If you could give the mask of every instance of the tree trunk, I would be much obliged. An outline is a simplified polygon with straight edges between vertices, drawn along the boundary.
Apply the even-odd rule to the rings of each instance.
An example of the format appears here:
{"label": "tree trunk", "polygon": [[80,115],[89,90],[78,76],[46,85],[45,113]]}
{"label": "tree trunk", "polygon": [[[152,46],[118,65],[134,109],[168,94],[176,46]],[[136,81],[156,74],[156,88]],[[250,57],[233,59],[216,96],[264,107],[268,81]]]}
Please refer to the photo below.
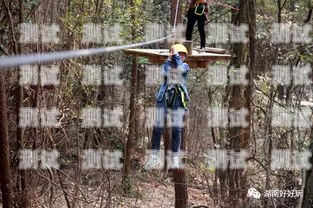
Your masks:
{"label": "tree trunk", "polygon": [[[249,43],[232,43],[232,49],[234,58],[230,64],[236,68],[238,68],[243,65],[247,66],[249,70],[247,77],[249,84],[246,86],[240,85],[230,86],[231,90],[229,104],[229,108],[239,110],[243,107],[248,111],[247,119],[248,123],[247,127],[229,127],[230,148],[236,152],[243,150],[247,150],[249,144],[250,134],[251,106],[251,89],[252,85],[251,80],[251,72],[254,66],[255,54],[254,48],[255,42],[254,35],[255,37],[255,0],[240,0],[240,10],[238,13],[236,18],[231,18],[235,21],[232,23],[236,26],[243,24],[248,24],[249,28]],[[228,204],[233,207],[246,207],[246,196],[248,188],[247,183],[247,179],[243,169],[237,169],[235,170],[229,170],[228,178],[229,186],[229,193]]]}
{"label": "tree trunk", "polygon": [[10,151],[9,149],[8,130],[7,112],[6,97],[5,86],[4,81],[3,72],[1,72],[0,75],[0,114],[1,112],[0,119],[0,166],[1,170],[0,179],[1,184],[2,200],[3,207],[8,208],[9,208],[13,207],[12,188],[11,178],[10,159]]}
{"label": "tree trunk", "polygon": [[295,0],[290,0],[289,10],[290,12],[294,12],[296,7],[295,8],[296,2]]}
{"label": "tree trunk", "polygon": [[[311,208],[313,205],[313,173],[312,168],[305,172],[305,179],[304,183],[303,196],[301,208]],[[309,148],[313,156],[313,129],[311,129],[311,133],[310,138],[311,141],[310,148]],[[313,157],[311,157],[310,159],[310,163],[313,167]]]}
{"label": "tree trunk", "polygon": [[[277,9],[278,7],[277,16],[277,20],[279,24],[281,23],[282,13],[283,6],[282,8],[281,4],[281,0],[278,0],[277,3]],[[278,94],[278,98],[281,100],[285,99],[284,98],[284,94],[285,94],[284,92],[285,86],[284,86],[280,84],[277,86]],[[276,53],[278,50],[278,48],[276,48]]]}
{"label": "tree trunk", "polygon": [[281,0],[278,0],[277,3],[278,12],[277,15],[278,23],[281,23],[281,13],[282,11]]}
{"label": "tree trunk", "polygon": [[[137,130],[136,123],[137,125],[136,118],[137,95],[137,76],[138,78],[137,72],[138,74],[137,56],[134,56],[132,61],[131,82],[130,103],[129,110],[130,108],[128,136],[126,143],[124,158],[123,176],[122,180],[124,193],[128,193],[131,189],[130,173],[131,167],[131,159],[134,147],[134,142],[136,138],[136,128]],[[137,33],[135,28],[133,27],[132,26],[131,33],[132,41],[135,41]],[[132,11],[131,17],[132,25],[137,19],[137,15],[133,12]],[[130,0],[129,5],[132,8],[136,6],[136,4],[134,0]]]}
{"label": "tree trunk", "polygon": [[124,165],[123,172],[123,182],[124,192],[127,193],[131,188],[130,180],[129,173],[130,175],[131,162],[131,158],[133,150],[133,141],[135,140],[136,132],[136,121],[135,123],[136,117],[136,107],[137,87],[137,58],[135,55],[133,58],[131,78],[131,86],[130,105],[129,126],[129,132],[126,144],[125,153]]}
{"label": "tree trunk", "polygon": [[[23,128],[22,128],[18,126],[19,120],[19,111],[22,106],[23,108],[24,92],[23,86],[18,85],[17,90],[17,103],[16,107],[17,117],[16,124],[17,122],[17,128],[16,143],[17,151],[20,151],[24,146],[23,132]],[[22,207],[29,207],[30,203],[28,197],[25,197],[27,186],[26,171],[24,170],[20,170],[18,171],[17,182],[17,186],[19,193],[19,197],[21,198],[19,206]],[[22,23],[24,22],[24,2],[23,0],[19,0],[20,13],[19,14],[19,22]],[[18,44],[18,50],[19,54],[23,54],[23,46],[20,44]],[[20,79],[20,74],[19,72],[18,79]],[[20,81],[17,81],[17,85],[18,83]]]}

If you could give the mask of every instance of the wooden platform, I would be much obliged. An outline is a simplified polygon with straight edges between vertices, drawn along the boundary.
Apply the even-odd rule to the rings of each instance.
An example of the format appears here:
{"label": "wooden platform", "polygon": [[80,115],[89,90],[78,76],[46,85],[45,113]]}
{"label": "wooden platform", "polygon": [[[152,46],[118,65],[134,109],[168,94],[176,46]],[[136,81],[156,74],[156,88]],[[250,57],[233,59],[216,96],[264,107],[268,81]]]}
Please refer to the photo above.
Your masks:
{"label": "wooden platform", "polygon": [[[190,67],[207,68],[209,64],[211,61],[222,60],[228,60],[232,57],[228,54],[225,53],[227,52],[223,49],[213,48],[208,48],[205,52],[197,50],[192,50],[192,55],[188,55],[186,59],[186,63],[188,63]],[[127,49],[124,53],[131,55],[144,57],[148,58],[151,63],[156,64],[163,64],[168,57],[169,55],[169,49]]]}

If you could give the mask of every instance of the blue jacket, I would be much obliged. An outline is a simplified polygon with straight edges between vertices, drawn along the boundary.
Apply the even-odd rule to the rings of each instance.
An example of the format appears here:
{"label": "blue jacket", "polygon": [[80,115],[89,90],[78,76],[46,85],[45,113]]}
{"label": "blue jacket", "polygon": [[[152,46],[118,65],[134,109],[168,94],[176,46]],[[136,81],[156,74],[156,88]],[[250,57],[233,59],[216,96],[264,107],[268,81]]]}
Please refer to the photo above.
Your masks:
{"label": "blue jacket", "polygon": [[162,74],[164,79],[163,83],[160,87],[156,95],[157,102],[158,101],[162,101],[162,100],[164,97],[166,90],[170,85],[169,83],[168,85],[168,80],[169,74],[172,68],[176,68],[181,70],[182,73],[181,74],[183,83],[180,82],[179,84],[182,88],[184,92],[185,96],[185,100],[189,101],[189,94],[187,88],[187,76],[189,72],[189,66],[187,63],[183,63],[180,58],[178,54],[179,53],[177,53],[173,55],[173,61],[172,61],[168,59],[166,61],[162,66]]}

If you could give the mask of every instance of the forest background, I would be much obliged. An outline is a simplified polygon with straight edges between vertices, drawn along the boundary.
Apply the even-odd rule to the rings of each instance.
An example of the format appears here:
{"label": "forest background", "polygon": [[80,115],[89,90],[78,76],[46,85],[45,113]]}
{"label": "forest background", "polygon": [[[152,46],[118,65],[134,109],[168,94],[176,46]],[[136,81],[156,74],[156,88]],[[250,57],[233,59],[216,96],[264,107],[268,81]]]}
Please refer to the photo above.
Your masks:
{"label": "forest background", "polygon": [[[152,129],[146,126],[147,108],[155,106],[155,95],[158,85],[150,85],[147,81],[147,71],[155,66],[143,57],[134,58],[121,51],[94,56],[66,60],[52,64],[59,67],[58,84],[39,85],[32,77],[31,84],[21,84],[21,71],[26,70],[25,66],[1,70],[0,162],[1,172],[0,176],[3,207],[169,207],[184,208],[201,204],[210,207],[313,207],[313,174],[308,163],[313,161],[300,162],[302,152],[313,154],[312,104],[312,4],[311,0],[243,0],[235,1],[227,0],[220,2],[210,1],[210,17],[206,26],[208,46],[226,49],[232,57],[229,61],[214,61],[206,68],[192,68],[188,80],[191,97],[188,119],[184,134],[184,146],[187,156],[185,170],[171,172],[159,170],[146,170],[144,166],[146,153],[151,137]],[[2,56],[7,56],[129,44],[163,37],[170,34],[174,24],[177,0],[166,1],[158,0],[123,0],[119,1],[105,0],[1,0],[0,27],[0,52]],[[112,109],[119,107],[122,113],[120,127],[104,127],[95,123],[90,127],[83,127],[81,116],[84,108]],[[58,109],[59,128],[51,128],[35,122],[30,126],[21,125],[22,109],[34,109],[45,110],[54,108]],[[119,170],[105,169],[93,158],[92,168],[82,168],[86,157],[85,150],[97,150],[120,151],[122,166]],[[101,71],[120,70],[119,77],[122,83],[115,85],[83,85],[85,66],[101,66]],[[230,161],[226,159],[225,168],[215,167],[208,163],[205,154],[227,149],[226,153],[246,151],[246,167],[239,169],[230,168]],[[224,108],[229,115],[234,110],[246,109],[246,125],[233,126],[228,124],[220,126],[218,122],[209,116],[209,107]],[[187,1],[178,1],[177,32],[176,40],[183,39],[186,22],[185,13],[188,6]],[[226,83],[214,85],[208,81],[214,65],[227,67]],[[230,30],[230,25],[247,25],[247,41],[235,42],[231,40],[231,33],[225,31]],[[246,84],[229,85],[229,77],[241,66],[247,66]],[[276,197],[263,197],[268,190],[297,190],[302,192],[301,197]],[[57,40],[50,42],[43,39],[49,32],[42,30],[52,25],[58,27]],[[87,28],[92,28],[101,24],[100,35],[87,40],[83,38]],[[57,149],[58,167],[43,165],[43,154],[47,163],[52,151]],[[26,40],[21,28],[38,24],[38,28],[32,31],[32,42]],[[300,41],[296,41],[296,27],[309,28],[308,36]],[[149,45],[144,48],[169,48],[173,38],[163,42]],[[285,29],[281,33],[281,41],[273,40],[277,24],[283,25]],[[52,65],[37,63],[32,73],[39,73]],[[296,83],[301,71],[308,72],[306,81]],[[259,198],[249,196],[248,191],[254,188],[263,196]],[[280,82],[273,82],[274,74],[282,66]],[[199,44],[198,34],[195,29],[194,46]],[[297,124],[305,116],[305,125]],[[26,167],[20,164],[28,159]]]}

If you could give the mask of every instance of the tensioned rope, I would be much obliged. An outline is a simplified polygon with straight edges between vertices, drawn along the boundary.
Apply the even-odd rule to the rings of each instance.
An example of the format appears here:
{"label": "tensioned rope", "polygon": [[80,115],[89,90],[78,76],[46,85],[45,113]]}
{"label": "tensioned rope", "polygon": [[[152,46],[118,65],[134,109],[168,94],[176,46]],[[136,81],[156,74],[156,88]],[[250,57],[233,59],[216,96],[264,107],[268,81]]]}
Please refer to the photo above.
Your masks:
{"label": "tensioned rope", "polygon": [[112,47],[98,48],[85,49],[77,50],[62,51],[58,52],[42,53],[36,54],[22,55],[6,57],[0,58],[0,69],[5,68],[11,67],[15,67],[21,65],[33,64],[38,63],[45,63],[49,62],[65,60],[65,59],[83,57],[100,54],[112,52],[131,48],[136,47],[140,47],[142,46],[151,44],[165,40],[173,36],[173,34],[170,35],[162,38],[161,38],[145,42]]}
{"label": "tensioned rope", "polygon": [[[128,49],[134,47],[138,47],[162,41],[176,35],[175,34],[176,32],[177,17],[179,4],[179,0],[177,0],[174,23],[174,33],[166,37],[146,42],[139,43],[119,46],[112,47],[98,48],[75,50],[56,52],[38,54],[22,55],[0,58],[0,69],[5,68],[11,67],[15,67],[21,65],[31,64],[38,63],[45,63],[55,61],[59,61],[71,58],[83,57],[88,56],[99,54],[112,52],[120,50]],[[211,0],[212,2],[235,9],[235,8],[225,5],[219,3]]]}
{"label": "tensioned rope", "polygon": [[16,67],[22,65],[32,64],[39,63],[46,63],[55,61],[59,61],[67,59],[72,58],[84,57],[93,55],[107,53],[131,48],[135,47],[139,47],[163,41],[173,36],[175,36],[177,20],[178,8],[179,4],[179,0],[177,0],[174,23],[174,27],[171,35],[165,37],[150,41],[119,46],[112,47],[98,48],[84,49],[78,50],[74,50],[55,52],[36,54],[22,55],[0,58],[0,69],[11,67]]}
{"label": "tensioned rope", "polygon": [[174,22],[174,28],[173,29],[175,34],[176,31],[177,17],[178,12],[179,0],[177,0],[176,7],[175,15]]}

